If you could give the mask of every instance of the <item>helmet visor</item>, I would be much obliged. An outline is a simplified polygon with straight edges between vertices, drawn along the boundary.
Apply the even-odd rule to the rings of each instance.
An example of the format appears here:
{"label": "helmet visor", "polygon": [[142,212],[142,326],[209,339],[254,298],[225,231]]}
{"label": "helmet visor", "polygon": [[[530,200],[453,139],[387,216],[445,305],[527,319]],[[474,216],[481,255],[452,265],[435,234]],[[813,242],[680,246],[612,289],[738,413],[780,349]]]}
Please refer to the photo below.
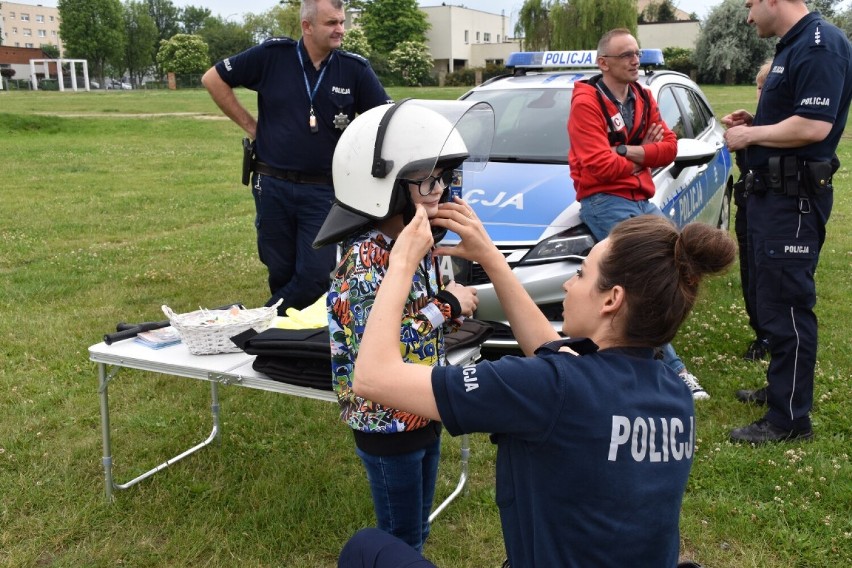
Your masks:
{"label": "helmet visor", "polygon": [[407,106],[417,105],[441,115],[452,127],[445,135],[441,146],[437,153],[421,159],[411,161],[402,167],[396,177],[420,182],[434,179],[433,170],[454,170],[462,166],[466,172],[478,172],[485,168],[487,164],[495,129],[494,109],[486,102],[447,100],[428,100],[418,99],[404,102]]}

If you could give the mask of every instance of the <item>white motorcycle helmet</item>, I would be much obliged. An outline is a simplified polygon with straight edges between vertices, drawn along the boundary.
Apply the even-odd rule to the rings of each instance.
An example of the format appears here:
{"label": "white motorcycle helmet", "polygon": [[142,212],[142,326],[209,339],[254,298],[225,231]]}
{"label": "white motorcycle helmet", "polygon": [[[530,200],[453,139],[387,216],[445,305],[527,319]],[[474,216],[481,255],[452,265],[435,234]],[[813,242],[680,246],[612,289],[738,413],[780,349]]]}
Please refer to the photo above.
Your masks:
{"label": "white motorcycle helmet", "polygon": [[[494,130],[493,110],[487,103],[477,102],[404,99],[394,104],[376,107],[360,115],[346,128],[337,144],[333,158],[332,170],[335,192],[335,202],[313,244],[317,248],[332,243],[339,242],[363,229],[369,223],[403,213],[408,221],[414,213],[414,206],[406,183],[400,180],[429,176],[435,168],[455,170],[463,166],[463,174],[479,171],[486,166]],[[449,199],[449,188],[446,188],[442,200]]]}

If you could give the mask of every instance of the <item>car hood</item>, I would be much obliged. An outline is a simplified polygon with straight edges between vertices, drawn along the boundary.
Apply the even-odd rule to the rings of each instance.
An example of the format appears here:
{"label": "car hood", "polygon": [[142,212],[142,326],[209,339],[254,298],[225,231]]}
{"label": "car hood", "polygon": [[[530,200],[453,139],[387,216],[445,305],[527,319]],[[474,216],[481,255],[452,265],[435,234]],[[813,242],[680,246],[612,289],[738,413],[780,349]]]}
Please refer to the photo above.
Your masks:
{"label": "car hood", "polygon": [[[580,223],[578,204],[567,164],[542,164],[489,162],[482,172],[463,172],[461,179],[462,196],[472,207],[495,243],[533,244]],[[459,237],[450,231],[442,242],[449,244],[458,243]]]}

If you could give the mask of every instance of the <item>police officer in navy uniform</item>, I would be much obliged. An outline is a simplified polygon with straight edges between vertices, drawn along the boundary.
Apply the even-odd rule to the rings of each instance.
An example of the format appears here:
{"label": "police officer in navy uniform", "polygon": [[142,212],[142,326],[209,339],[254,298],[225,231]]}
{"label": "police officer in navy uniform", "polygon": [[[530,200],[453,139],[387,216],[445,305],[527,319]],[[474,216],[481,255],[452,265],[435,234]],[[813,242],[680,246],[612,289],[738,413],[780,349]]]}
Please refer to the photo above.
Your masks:
{"label": "police officer in navy uniform", "polygon": [[[333,152],[340,135],[357,114],[391,101],[368,62],[361,57],[339,49],[344,33],[344,11],[342,0],[303,0],[301,7],[302,38],[297,41],[287,38],[271,38],[259,45],[219,62],[205,73],[202,82],[220,109],[255,141],[251,184],[256,207],[256,226],[259,258],[268,267],[271,296],[266,305],[272,305],[280,298],[284,300],[277,310],[282,315],[289,306],[300,310],[310,305],[328,290],[330,273],[335,265],[335,246],[329,245],[316,250],[311,245],[329,211],[334,197],[331,170]],[[257,119],[241,105],[233,90],[238,85],[257,92],[258,114]]]}
{"label": "police officer in navy uniform", "polygon": [[[737,246],[726,232],[702,223],[690,223],[680,231],[664,216],[642,215],[621,222],[591,250],[578,271],[565,282],[563,333],[573,339],[561,339],[532,300],[469,206],[461,200],[443,204],[431,220],[422,207],[396,239],[359,348],[353,387],[358,396],[442,422],[450,434],[489,432],[497,445],[496,494],[509,564],[514,567],[619,566],[677,566],[679,554],[679,515],[694,451],[695,415],[691,392],[675,371],[654,357],[654,347],[670,341],[693,306],[702,276],[722,270],[734,261]],[[526,357],[508,356],[474,365],[433,367],[405,363],[399,353],[398,322],[420,259],[433,244],[430,224],[456,232],[462,239],[456,247],[439,247],[434,251],[479,262],[493,283]],[[341,567],[358,566],[359,556],[348,549]],[[388,555],[396,555],[398,547],[386,542]],[[368,566],[409,566],[377,563]]]}
{"label": "police officer in navy uniform", "polygon": [[730,151],[746,149],[748,234],[750,271],[754,275],[748,293],[757,310],[759,325],[769,335],[771,360],[767,373],[767,387],[737,392],[739,400],[768,406],[765,416],[751,425],[733,430],[730,438],[736,442],[763,443],[813,437],[810,413],[812,406],[817,343],[817,320],[813,310],[816,300],[814,276],[833,202],[832,174],[839,164],[833,157],[846,123],[852,92],[852,48],[844,33],[815,13],[810,13],[803,0],[747,0],[748,18],[760,37],[779,37],[775,55],[754,116],[741,109],[722,119],[729,127],[725,136]]}

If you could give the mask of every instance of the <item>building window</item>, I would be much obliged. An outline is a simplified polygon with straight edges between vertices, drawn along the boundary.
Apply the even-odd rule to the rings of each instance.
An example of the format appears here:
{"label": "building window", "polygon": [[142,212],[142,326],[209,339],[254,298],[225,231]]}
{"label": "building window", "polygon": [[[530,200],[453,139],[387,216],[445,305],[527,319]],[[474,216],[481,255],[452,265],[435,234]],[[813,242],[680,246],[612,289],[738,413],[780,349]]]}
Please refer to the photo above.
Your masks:
{"label": "building window", "polygon": [[24,28],[22,31],[22,35],[25,36],[31,36],[32,34],[32,30],[28,28]]}
{"label": "building window", "polygon": [[49,18],[50,22],[54,22],[55,21],[55,17],[51,15],[50,17],[49,15]]}
{"label": "building window", "polygon": [[38,36],[41,37],[46,37],[46,30],[41,29],[39,30],[38,31]]}
{"label": "building window", "polygon": [[497,34],[496,38],[496,42],[499,43],[500,43],[501,39],[500,34]]}
{"label": "building window", "polygon": [[25,43],[24,47],[29,48],[33,48],[34,46],[34,44],[30,43]]}
{"label": "building window", "polygon": [[36,22],[42,23],[43,21],[44,23],[44,16],[42,15],[36,15]]}
{"label": "building window", "polygon": [[464,33],[464,41],[466,44],[469,43],[469,30],[465,30]]}
{"label": "building window", "polygon": [[12,33],[17,35],[18,31],[17,27],[13,27],[12,29]]}
{"label": "building window", "polygon": [[480,41],[480,32],[477,31],[476,34],[476,42],[479,43]]}
{"label": "building window", "polygon": [[489,43],[490,43],[491,39],[491,35],[488,31],[483,34],[483,38],[484,42]]}
{"label": "building window", "polygon": [[13,12],[9,12],[9,17],[10,19],[14,19],[15,17],[15,12],[11,11]]}
{"label": "building window", "polygon": [[21,20],[24,21],[29,21],[30,19],[30,18],[29,14],[26,14],[22,13],[20,17]]}

